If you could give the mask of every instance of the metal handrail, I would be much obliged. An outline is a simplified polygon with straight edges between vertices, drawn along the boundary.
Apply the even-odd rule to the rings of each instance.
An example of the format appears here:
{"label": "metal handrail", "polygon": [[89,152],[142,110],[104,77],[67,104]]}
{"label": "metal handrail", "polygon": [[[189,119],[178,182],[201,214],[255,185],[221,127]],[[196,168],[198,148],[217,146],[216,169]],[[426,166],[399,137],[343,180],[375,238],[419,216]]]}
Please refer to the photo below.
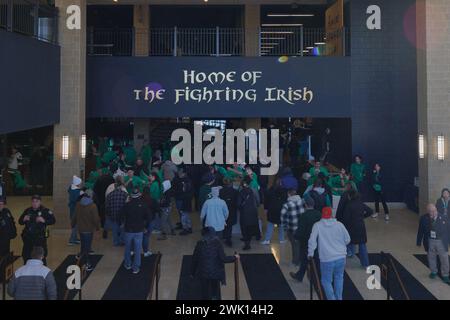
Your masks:
{"label": "metal handrail", "polygon": [[314,294],[313,296],[314,290],[315,290],[319,300],[325,300],[320,281],[316,265],[314,259],[309,259],[308,262],[308,274],[310,285],[310,300],[314,300]]}
{"label": "metal handrail", "polygon": [[[397,281],[399,284],[403,294],[406,300],[410,300],[410,297],[403,282],[403,281],[400,276],[394,262],[393,262],[391,254],[381,251],[380,256],[381,254],[381,263],[383,268],[384,266],[385,272],[384,276],[386,279],[387,283],[386,287],[387,295],[387,300],[390,300],[391,295],[390,292],[391,285],[390,284],[390,278],[389,276],[392,271],[394,272],[394,277]],[[383,261],[385,261],[388,263],[383,265]]]}
{"label": "metal handrail", "polygon": [[[253,51],[261,56],[320,56],[326,54],[326,32],[324,28],[306,28],[302,27],[288,28],[272,28],[262,27],[254,32],[254,36],[258,40],[254,48],[245,48],[253,45],[245,42],[246,32],[244,28],[188,28],[173,27],[169,28],[89,28],[87,33],[88,47],[88,54],[97,55],[132,56],[137,42],[143,42],[145,49],[148,41],[148,51],[142,52],[140,49],[140,55],[161,56],[242,56],[247,52]],[[343,55],[348,55],[349,49],[347,38],[348,29],[342,29]],[[112,46],[111,51],[106,53],[97,49],[106,44]]]}
{"label": "metal handrail", "polygon": [[160,270],[162,254],[159,251],[156,255],[155,267],[152,274],[150,288],[149,293],[148,300],[152,300],[153,292],[153,288],[155,288],[155,300],[159,300],[159,286],[160,274],[161,270]]}

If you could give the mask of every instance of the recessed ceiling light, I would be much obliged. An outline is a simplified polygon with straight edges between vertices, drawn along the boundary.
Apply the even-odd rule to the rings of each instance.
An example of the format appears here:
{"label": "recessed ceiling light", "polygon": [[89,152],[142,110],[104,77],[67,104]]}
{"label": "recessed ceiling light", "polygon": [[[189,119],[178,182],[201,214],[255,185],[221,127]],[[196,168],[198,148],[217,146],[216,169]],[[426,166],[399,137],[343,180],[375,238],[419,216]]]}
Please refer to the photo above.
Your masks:
{"label": "recessed ceiling light", "polygon": [[269,17],[314,17],[314,14],[280,14],[270,13],[266,15]]}
{"label": "recessed ceiling light", "polygon": [[291,31],[262,31],[259,33],[264,34],[292,34],[295,32]]}
{"label": "recessed ceiling light", "polygon": [[283,37],[262,37],[261,40],[285,40],[285,38]]}
{"label": "recessed ceiling light", "polygon": [[269,27],[278,27],[287,26],[291,27],[298,26],[303,26],[303,24],[289,23],[278,24],[266,23],[267,24],[262,24],[263,28],[264,26]]}

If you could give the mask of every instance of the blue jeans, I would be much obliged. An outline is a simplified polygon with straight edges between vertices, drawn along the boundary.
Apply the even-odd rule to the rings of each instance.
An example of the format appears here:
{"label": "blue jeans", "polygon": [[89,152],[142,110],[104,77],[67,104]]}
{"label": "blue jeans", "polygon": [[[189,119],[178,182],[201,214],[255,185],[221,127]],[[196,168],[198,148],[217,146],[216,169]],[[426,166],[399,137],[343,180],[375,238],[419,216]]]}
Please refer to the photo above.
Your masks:
{"label": "blue jeans", "polygon": [[107,230],[110,229],[112,233],[113,245],[115,246],[119,246],[123,244],[124,242],[123,228],[121,228],[120,223],[114,221],[107,217],[106,218],[105,223],[105,227]]}
{"label": "blue jeans", "polygon": [[192,223],[190,215],[190,212],[184,211],[180,211],[181,213],[181,221],[183,229],[192,229]]}
{"label": "blue jeans", "polygon": [[[77,230],[77,226],[75,226],[75,227],[71,229],[71,234],[69,240],[70,243],[74,243],[74,242],[78,241],[77,236],[78,232]],[[71,221],[75,212],[75,210],[70,209],[70,219]]]}
{"label": "blue jeans", "polygon": [[92,245],[93,237],[93,233],[89,232],[90,233],[83,233],[85,232],[81,233],[80,232],[81,249],[80,256],[83,257],[83,256],[86,257],[86,263],[89,267],[91,265],[90,262],[89,252],[90,252]]}
{"label": "blue jeans", "polygon": [[[126,267],[132,267],[133,271],[138,271],[141,265],[141,251],[143,239],[143,232],[135,233],[129,233],[125,232],[124,236],[125,242],[125,247],[124,262]],[[133,263],[131,260],[131,251],[134,251],[134,256]]]}
{"label": "blue jeans", "polygon": [[344,273],[346,261],[347,259],[343,258],[338,260],[327,262],[320,262],[321,278],[321,282],[325,292],[327,300],[342,300],[343,285]]}
{"label": "blue jeans", "polygon": [[144,253],[150,251],[149,248],[150,242],[150,238],[152,234],[152,232],[155,228],[156,220],[153,220],[153,221],[149,223],[147,227],[147,231],[143,236],[142,248]]}
{"label": "blue jeans", "polygon": [[[359,245],[358,243],[359,255],[360,262],[362,266],[367,268],[369,265],[369,260],[367,248],[365,243],[360,243]],[[348,256],[354,256],[355,254],[355,245],[353,244],[349,244],[347,247],[347,252]]]}
{"label": "blue jeans", "polygon": [[180,217],[180,221],[182,222],[182,212],[181,208],[182,208],[183,201],[181,200],[176,199],[175,201],[176,207]]}
{"label": "blue jeans", "polygon": [[[267,223],[267,228],[266,232],[265,241],[270,241],[272,237],[274,229],[274,224],[270,222]],[[280,241],[284,241],[284,232],[283,228],[279,225],[278,224],[279,240]]]}

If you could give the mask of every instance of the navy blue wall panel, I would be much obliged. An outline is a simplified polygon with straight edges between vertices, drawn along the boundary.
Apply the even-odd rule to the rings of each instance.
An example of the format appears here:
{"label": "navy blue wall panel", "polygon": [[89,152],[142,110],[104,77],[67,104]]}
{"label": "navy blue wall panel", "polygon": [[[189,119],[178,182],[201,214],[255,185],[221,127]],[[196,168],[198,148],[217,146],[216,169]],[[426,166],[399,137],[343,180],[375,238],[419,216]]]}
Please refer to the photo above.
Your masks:
{"label": "navy blue wall panel", "polygon": [[0,134],[8,133],[51,125],[59,122],[60,110],[60,47],[17,34],[0,30]]}
{"label": "navy blue wall panel", "polygon": [[[406,18],[415,21],[414,11],[408,10],[415,4],[415,0],[359,0],[351,2],[351,74],[352,140],[353,152],[363,155],[370,166],[377,162],[381,163],[384,169],[384,175],[387,181],[386,192],[389,201],[402,201],[406,184],[412,184],[414,178],[418,173],[417,148],[417,75],[416,48],[408,40],[403,26]],[[377,5],[381,7],[382,30],[369,30],[366,26],[367,16],[366,11],[369,5]]]}

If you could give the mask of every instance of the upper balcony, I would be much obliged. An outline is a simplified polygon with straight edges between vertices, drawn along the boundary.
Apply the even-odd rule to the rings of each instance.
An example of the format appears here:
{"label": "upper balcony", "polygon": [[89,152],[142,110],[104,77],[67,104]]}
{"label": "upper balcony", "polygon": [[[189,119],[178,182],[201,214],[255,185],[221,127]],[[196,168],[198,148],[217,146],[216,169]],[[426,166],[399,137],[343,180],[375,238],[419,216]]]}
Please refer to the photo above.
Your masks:
{"label": "upper balcony", "polygon": [[[327,37],[337,35],[327,35],[324,28],[284,27],[260,27],[258,31],[252,32],[243,28],[180,28],[175,27],[171,28],[151,28],[147,30],[137,30],[133,28],[88,28],[87,35],[87,54],[94,56],[172,56],[176,57],[183,56],[212,56],[221,57],[244,56],[304,56],[315,57],[327,55]],[[350,56],[350,30],[346,28],[339,31],[338,38],[342,39],[342,56]],[[142,49],[143,45],[145,48],[144,55]]]}
{"label": "upper balcony", "polygon": [[39,40],[55,44],[57,43],[58,12],[56,8],[38,0],[0,0],[0,29],[18,33],[33,37]]}

